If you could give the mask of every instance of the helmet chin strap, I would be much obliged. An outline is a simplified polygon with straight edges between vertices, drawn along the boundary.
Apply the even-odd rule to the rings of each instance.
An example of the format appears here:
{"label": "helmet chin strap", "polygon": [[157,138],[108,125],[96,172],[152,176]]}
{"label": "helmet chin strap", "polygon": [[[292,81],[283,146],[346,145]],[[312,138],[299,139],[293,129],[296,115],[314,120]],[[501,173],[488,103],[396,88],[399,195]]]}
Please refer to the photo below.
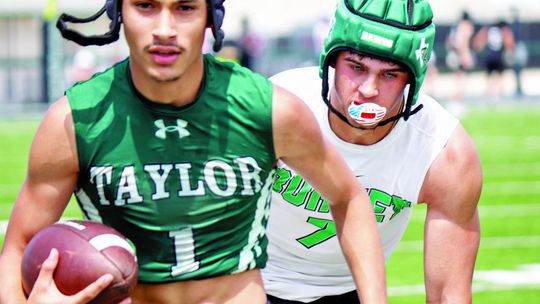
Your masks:
{"label": "helmet chin strap", "polygon": [[395,121],[403,117],[405,121],[409,119],[408,118],[414,114],[418,113],[423,107],[423,105],[421,104],[411,111],[410,112],[407,117],[404,111],[402,111],[399,113],[385,120],[378,124],[378,126],[383,126],[393,121]]}

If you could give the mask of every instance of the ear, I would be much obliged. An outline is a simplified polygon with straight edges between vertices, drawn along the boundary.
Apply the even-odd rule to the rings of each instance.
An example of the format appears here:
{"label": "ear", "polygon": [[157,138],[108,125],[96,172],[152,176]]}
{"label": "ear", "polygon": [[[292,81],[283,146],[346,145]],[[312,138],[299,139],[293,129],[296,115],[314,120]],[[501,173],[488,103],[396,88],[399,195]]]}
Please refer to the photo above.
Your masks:
{"label": "ear", "polygon": [[331,55],[329,58],[329,66],[335,69],[335,67],[338,55],[341,53],[339,52],[332,54]]}
{"label": "ear", "polygon": [[208,18],[207,27],[211,29],[215,39],[213,49],[216,53],[220,50],[223,42],[224,36],[224,32],[221,28],[223,24],[225,9],[223,5],[224,0],[207,0],[208,14],[207,12]]}

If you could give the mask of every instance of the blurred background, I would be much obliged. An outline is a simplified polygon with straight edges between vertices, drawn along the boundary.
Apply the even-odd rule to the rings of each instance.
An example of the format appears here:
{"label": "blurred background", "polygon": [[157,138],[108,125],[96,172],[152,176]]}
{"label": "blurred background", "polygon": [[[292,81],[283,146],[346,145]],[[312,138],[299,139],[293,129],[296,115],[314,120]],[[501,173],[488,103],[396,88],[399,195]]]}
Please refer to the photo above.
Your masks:
{"label": "blurred background", "polygon": [[[484,186],[479,206],[482,230],[482,239],[476,266],[474,284],[474,303],[540,303],[540,162],[540,3],[536,0],[455,0],[451,1],[431,0],[437,26],[436,43],[423,89],[460,118],[478,146],[484,170]],[[102,7],[106,0],[28,0],[18,1],[0,0],[0,246],[13,203],[24,177],[29,146],[40,119],[51,102],[61,96],[66,88],[129,55],[123,39],[103,47],[82,47],[62,39],[54,25],[59,14],[64,12],[81,17],[91,16]],[[266,76],[270,76],[285,69],[318,64],[318,56],[336,0],[226,0],[225,47],[217,56],[248,67]],[[417,206],[410,226],[397,250],[387,263],[390,303],[425,303],[422,264],[422,250],[424,206]],[[99,34],[108,31],[109,20],[102,18],[97,22],[75,27],[87,34]],[[65,217],[81,217],[76,205],[70,204]],[[209,32],[205,52],[211,52],[212,36]]]}
{"label": "blurred background", "polygon": [[[81,17],[89,16],[103,6],[104,0],[32,0],[16,1],[0,0],[0,104],[3,108],[50,102],[60,96],[66,87],[128,55],[123,39],[108,46],[83,48],[71,42],[62,39],[54,26],[58,14],[64,12]],[[524,97],[540,95],[540,88],[537,84],[540,64],[540,5],[537,1],[519,0],[483,0],[477,1],[456,0],[452,1],[431,1],[437,26],[436,42],[429,76],[424,90],[445,102],[451,99],[466,99],[483,94],[488,81],[483,63],[486,52],[479,49],[472,52],[474,61],[466,76],[475,84],[460,88],[460,96],[455,96],[453,79],[458,68],[457,58],[450,41],[463,14],[467,12],[473,25],[473,34],[479,33],[482,27],[503,21],[509,25],[514,36],[514,49],[505,51],[505,68],[501,76],[500,95]],[[329,20],[336,0],[275,0],[271,1],[253,0],[227,0],[224,28],[226,35],[226,45],[221,57],[233,57],[246,66],[267,76],[292,67],[317,64],[320,47],[327,31]],[[102,18],[97,22],[75,27],[88,34],[97,34],[108,31],[109,19]],[[207,35],[209,52],[212,35]]]}

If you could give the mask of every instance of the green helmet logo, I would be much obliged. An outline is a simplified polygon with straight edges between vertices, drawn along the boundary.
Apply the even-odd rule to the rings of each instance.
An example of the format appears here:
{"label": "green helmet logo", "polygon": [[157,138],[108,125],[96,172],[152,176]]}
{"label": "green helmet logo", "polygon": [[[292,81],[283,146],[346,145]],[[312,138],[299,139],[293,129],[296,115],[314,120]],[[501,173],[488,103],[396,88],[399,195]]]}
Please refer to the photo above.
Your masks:
{"label": "green helmet logo", "polygon": [[411,108],[416,102],[418,94],[426,73],[428,61],[432,52],[436,26],[432,23],[433,13],[427,0],[339,0],[328,36],[325,41],[320,59],[320,75],[323,80],[323,98],[327,99],[328,91],[328,67],[338,51],[347,50],[356,52],[367,56],[389,60],[402,64],[409,70],[411,76],[409,81],[410,87],[402,116],[406,119],[411,115]]}

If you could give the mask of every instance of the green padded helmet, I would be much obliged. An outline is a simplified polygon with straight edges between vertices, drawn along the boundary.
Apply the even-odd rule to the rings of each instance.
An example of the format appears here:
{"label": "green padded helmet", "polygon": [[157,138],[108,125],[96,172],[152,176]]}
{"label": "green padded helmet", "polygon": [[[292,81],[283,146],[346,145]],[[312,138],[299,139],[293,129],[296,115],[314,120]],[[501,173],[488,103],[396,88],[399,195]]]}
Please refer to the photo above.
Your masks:
{"label": "green padded helmet", "polygon": [[328,69],[338,51],[347,50],[371,57],[388,60],[402,64],[409,70],[410,76],[409,81],[410,87],[403,112],[392,120],[399,119],[402,115],[406,121],[409,116],[417,112],[419,108],[411,113],[412,106],[416,103],[420,89],[426,73],[428,63],[433,47],[435,32],[435,26],[432,21],[433,15],[431,8],[427,0],[339,0],[335,12],[329,33],[324,43],[320,58],[320,75],[323,81],[323,98],[330,108],[333,109],[328,100]]}

